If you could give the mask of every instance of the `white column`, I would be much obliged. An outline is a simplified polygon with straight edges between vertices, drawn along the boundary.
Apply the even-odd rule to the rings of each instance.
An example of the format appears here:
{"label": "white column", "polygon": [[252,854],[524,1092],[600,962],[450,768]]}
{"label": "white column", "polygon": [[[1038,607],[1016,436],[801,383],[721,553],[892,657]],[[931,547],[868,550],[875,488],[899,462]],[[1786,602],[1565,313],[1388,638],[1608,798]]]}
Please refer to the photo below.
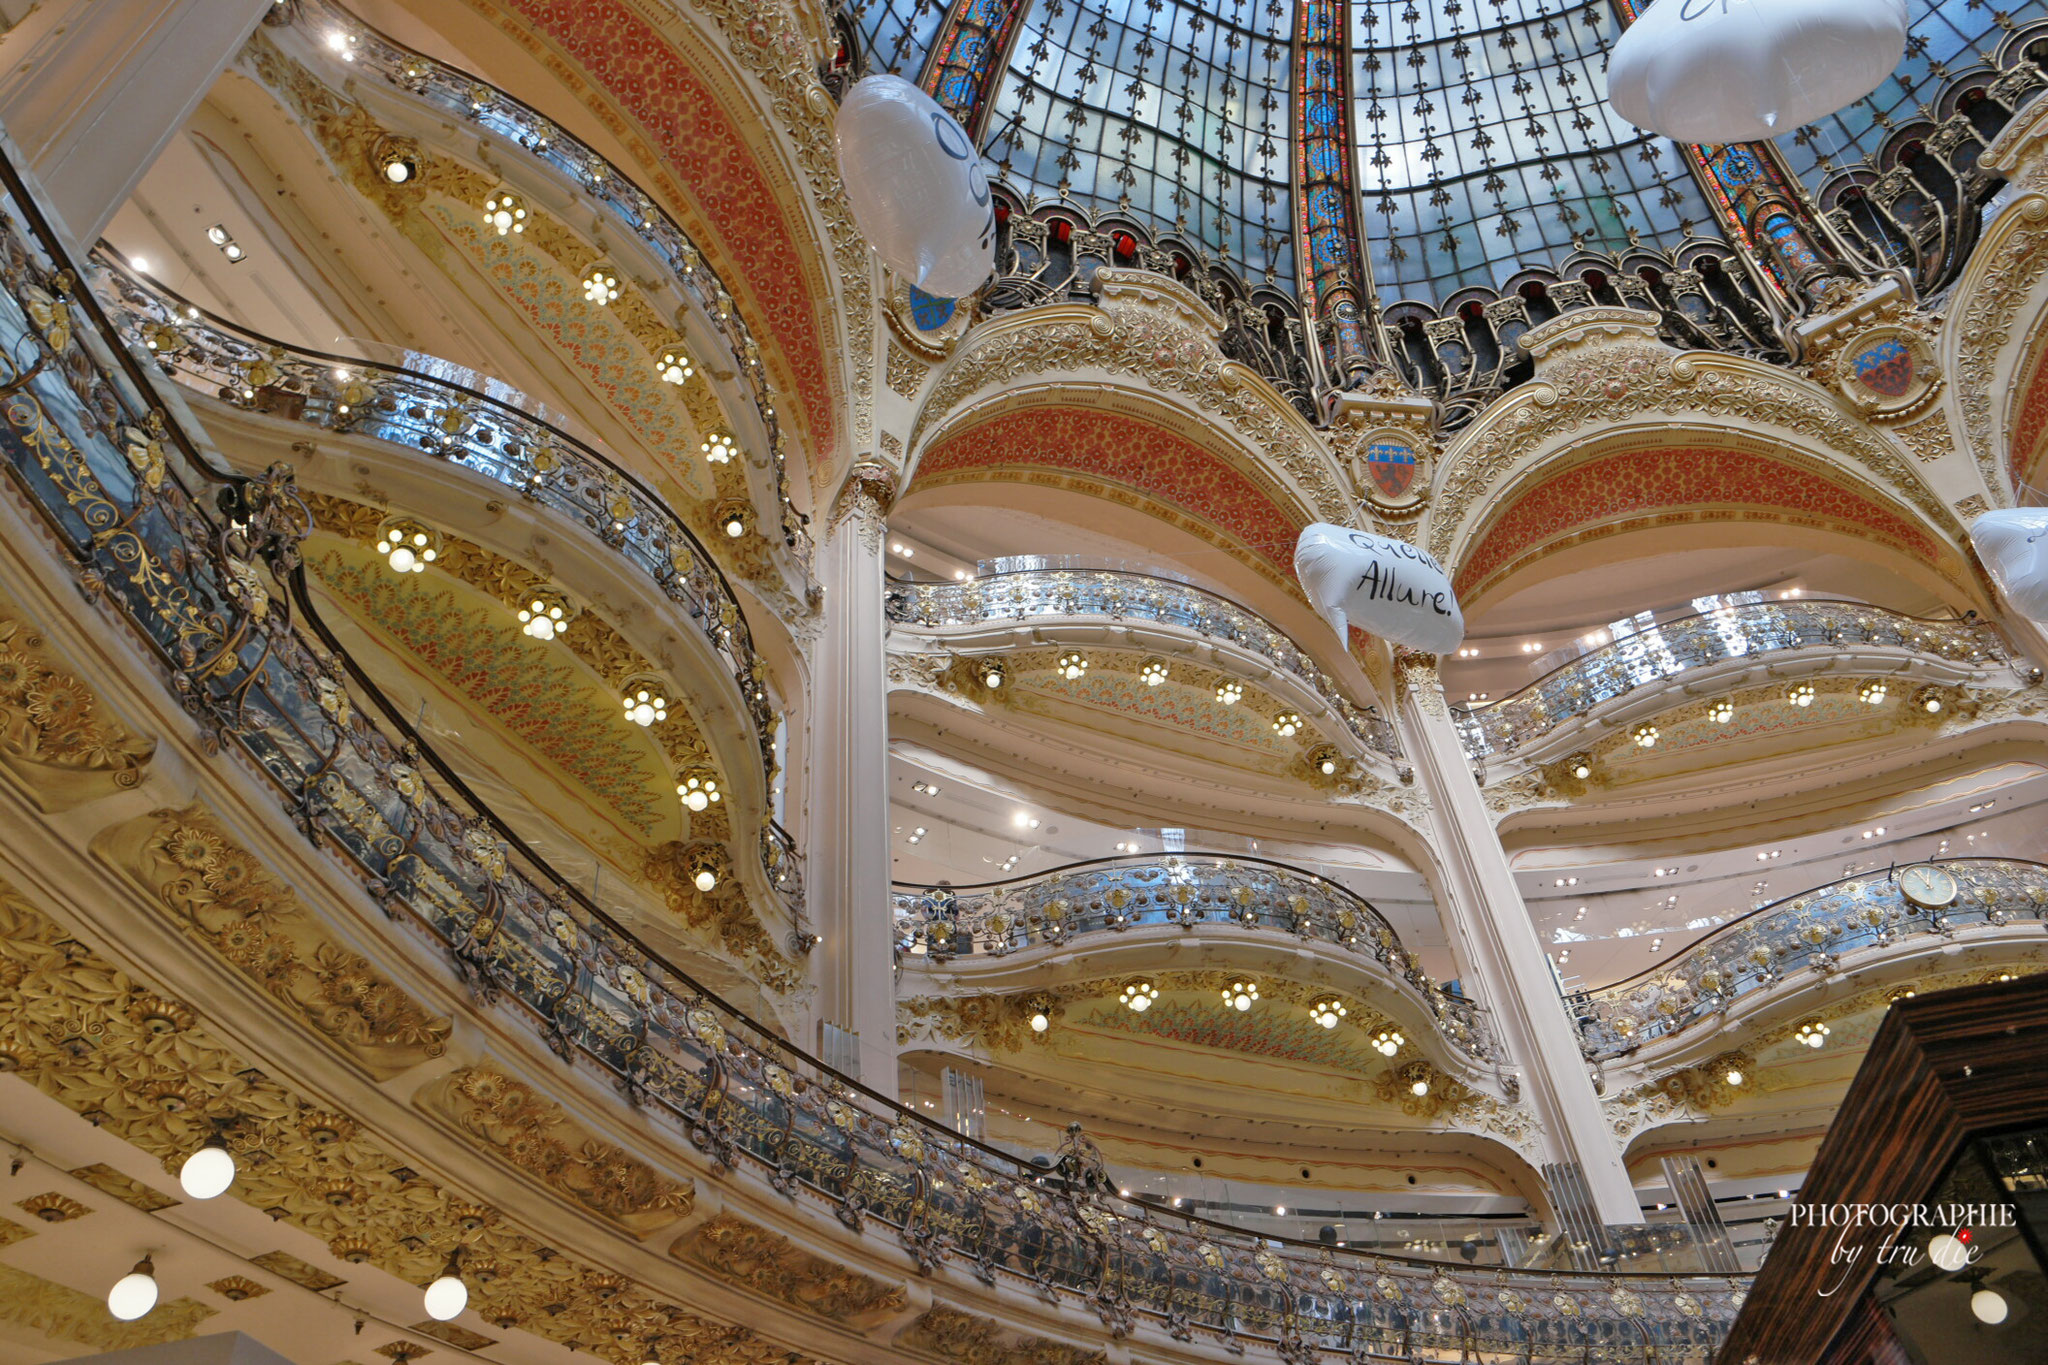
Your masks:
{"label": "white column", "polygon": [[44,0],[0,36],[0,122],[25,170],[39,182],[75,250],[89,248],[151,164],[180,129],[271,6],[274,0]]}
{"label": "white column", "polygon": [[1403,734],[1420,785],[1431,798],[1434,839],[1442,862],[1442,895],[1462,951],[1463,964],[1520,1071],[1522,1097],[1543,1125],[1547,1161],[1578,1163],[1601,1221],[1611,1224],[1639,1224],[1641,1211],[1619,1151],[1610,1135],[1573,1024],[1560,997],[1545,954],[1446,704],[1433,656],[1398,650]]}
{"label": "white column", "polygon": [[879,464],[857,464],[838,500],[817,558],[825,624],[814,655],[808,722],[806,842],[808,898],[811,916],[822,941],[815,951],[820,1019],[859,1033],[862,1082],[893,1097],[898,1089],[887,772],[888,723],[883,560],[884,519],[894,491],[894,476]]}

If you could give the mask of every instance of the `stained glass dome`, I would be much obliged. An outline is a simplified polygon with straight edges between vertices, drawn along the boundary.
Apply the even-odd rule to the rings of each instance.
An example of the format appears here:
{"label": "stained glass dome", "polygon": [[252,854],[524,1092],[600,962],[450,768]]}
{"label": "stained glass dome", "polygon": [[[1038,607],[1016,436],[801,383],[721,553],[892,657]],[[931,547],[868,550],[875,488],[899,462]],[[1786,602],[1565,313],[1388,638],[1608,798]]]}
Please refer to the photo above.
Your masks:
{"label": "stained glass dome", "polygon": [[[1525,268],[1549,266],[1579,247],[1617,252],[1633,244],[1670,247],[1690,233],[1714,233],[1721,199],[1708,157],[1627,124],[1605,102],[1607,51],[1641,6],[1634,0],[963,0],[865,0],[851,11],[865,67],[921,79],[970,124],[1003,183],[1033,206],[1062,202],[1197,244],[1247,281],[1298,290],[1336,266],[1319,254],[1343,244],[1316,229],[1352,225],[1379,300],[1441,305],[1465,288],[1496,289]],[[1828,178],[1880,155],[1898,129],[1942,115],[1928,101],[2026,25],[2048,19],[2048,0],[1996,10],[1978,0],[1919,2],[1905,59],[1891,79],[1857,105],[1777,139],[1785,168],[1816,192]],[[1326,53],[1347,54],[1341,72]]]}

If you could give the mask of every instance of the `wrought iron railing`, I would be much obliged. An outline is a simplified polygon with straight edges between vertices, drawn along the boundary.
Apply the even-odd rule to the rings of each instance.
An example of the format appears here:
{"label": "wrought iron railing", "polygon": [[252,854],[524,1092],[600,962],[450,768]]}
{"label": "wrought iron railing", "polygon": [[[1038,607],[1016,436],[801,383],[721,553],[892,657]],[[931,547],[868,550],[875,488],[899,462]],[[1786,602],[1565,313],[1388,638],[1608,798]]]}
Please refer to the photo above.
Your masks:
{"label": "wrought iron railing", "polygon": [[[102,298],[125,339],[177,380],[232,407],[295,421],[317,429],[378,440],[470,469],[590,533],[619,554],[687,613],[727,666],[751,720],[766,782],[774,782],[774,710],[767,696],[766,675],[735,593],[707,549],[659,495],[597,450],[558,426],[477,389],[432,374],[292,347],[236,328],[139,278],[109,259],[97,257]],[[780,892],[800,911],[803,885],[800,859],[764,844],[763,861]]]}
{"label": "wrought iron railing", "polygon": [[1924,655],[1959,664],[1990,665],[2007,657],[1995,628],[1982,619],[1919,619],[1861,603],[1829,600],[1793,600],[1726,606],[1637,630],[1567,662],[1513,694],[1489,705],[1453,710],[1466,754],[1475,760],[1513,752],[1605,702],[1695,669],[1734,660],[1804,650],[1832,650],[1848,645],[1866,645]]}
{"label": "wrought iron railing", "polygon": [[1739,999],[1777,986],[1805,970],[1822,979],[1855,969],[1849,959],[1925,938],[1951,939],[1960,931],[1974,926],[2048,923],[2048,866],[2022,860],[1974,859],[1939,862],[1958,884],[1954,903],[1936,910],[1917,905],[1902,894],[1893,875],[1878,873],[1845,879],[1774,902],[1710,934],[1657,967],[1620,983],[1573,997],[1585,1053],[1596,1060],[1617,1057],[1720,1016]]}
{"label": "wrought iron railing", "polygon": [[956,888],[897,887],[894,898],[898,945],[932,961],[971,952],[996,957],[1033,948],[1056,946],[1090,935],[1124,933],[1143,925],[1228,924],[1246,930],[1326,943],[1369,959],[1430,1014],[1447,1042],[1481,1064],[1505,1061],[1480,1006],[1436,986],[1389,922],[1368,900],[1321,876],[1257,857],[1189,854],[1154,858],[1120,858],[1083,863],[1016,880]]}
{"label": "wrought iron railing", "polygon": [[0,474],[73,561],[86,591],[128,621],[207,732],[268,779],[301,829],[382,901],[395,926],[438,946],[474,993],[523,1015],[564,1059],[588,1061],[634,1102],[665,1110],[717,1166],[755,1171],[804,1207],[889,1227],[924,1268],[955,1260],[982,1279],[1090,1305],[1116,1335],[1139,1325],[1230,1347],[1254,1340],[1300,1362],[1319,1349],[1402,1351],[1410,1361],[1470,1360],[1475,1349],[1541,1362],[1583,1361],[1597,1353],[1704,1365],[1734,1317],[1741,1277],[1603,1274],[1507,1275],[1261,1239],[1119,1199],[1086,1140],[1071,1135],[1050,1171],[950,1132],[825,1067],[672,968],[498,821],[323,627],[297,555],[312,522],[283,466],[256,480],[215,472],[159,404],[153,379],[75,278],[48,224],[10,166],[0,165],[9,196],[0,242]]}
{"label": "wrought iron railing", "polygon": [[510,140],[566,181],[617,231],[630,235],[667,266],[671,283],[697,304],[726,348],[726,359],[742,385],[769,441],[782,535],[806,573],[814,561],[807,525],[790,496],[786,455],[772,388],[759,345],[715,269],[657,198],[644,191],[620,168],[535,109],[473,75],[403,46],[332,0],[295,0],[269,18],[337,36],[346,52],[350,79],[378,79],[410,93],[447,117]]}
{"label": "wrought iron railing", "polygon": [[890,584],[886,605],[890,621],[930,629],[977,625],[1041,617],[1085,617],[1150,621],[1184,628],[1210,639],[1223,640],[1256,654],[1318,695],[1365,748],[1397,763],[1403,756],[1393,725],[1374,708],[1355,705],[1303,649],[1255,613],[1220,596],[1178,581],[1118,570],[1065,568],[1000,572],[960,582]]}

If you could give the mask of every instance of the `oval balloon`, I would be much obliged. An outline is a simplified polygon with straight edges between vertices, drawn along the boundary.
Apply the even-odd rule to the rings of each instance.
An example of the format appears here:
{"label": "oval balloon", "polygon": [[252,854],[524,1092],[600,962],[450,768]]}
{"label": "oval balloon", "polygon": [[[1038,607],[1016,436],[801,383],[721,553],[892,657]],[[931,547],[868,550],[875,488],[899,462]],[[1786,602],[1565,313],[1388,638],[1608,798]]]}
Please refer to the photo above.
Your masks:
{"label": "oval balloon", "polygon": [[1448,577],[1429,553],[1398,540],[1330,524],[1312,524],[1299,534],[1294,569],[1312,604],[1333,627],[1348,649],[1348,628],[1352,623],[1398,644],[1439,654],[1455,650],[1464,638],[1464,623]]}
{"label": "oval balloon", "polygon": [[2016,508],[1985,512],[1972,522],[1968,531],[1974,548],[2011,605],[2018,611],[2036,622],[2048,624],[2048,508]]}
{"label": "oval balloon", "polygon": [[1849,105],[1875,90],[1902,60],[1908,28],[1907,0],[1656,0],[1614,43],[1608,68],[1608,95],[1613,108],[1630,122],[1687,143],[1720,144],[1767,140]]}
{"label": "oval balloon", "polygon": [[836,125],[839,165],[846,196],[858,226],[884,261],[927,294],[955,299],[977,290],[992,272],[995,234],[994,204],[978,153],[963,127],[918,87],[894,75],[872,75],[857,82],[841,104]]}

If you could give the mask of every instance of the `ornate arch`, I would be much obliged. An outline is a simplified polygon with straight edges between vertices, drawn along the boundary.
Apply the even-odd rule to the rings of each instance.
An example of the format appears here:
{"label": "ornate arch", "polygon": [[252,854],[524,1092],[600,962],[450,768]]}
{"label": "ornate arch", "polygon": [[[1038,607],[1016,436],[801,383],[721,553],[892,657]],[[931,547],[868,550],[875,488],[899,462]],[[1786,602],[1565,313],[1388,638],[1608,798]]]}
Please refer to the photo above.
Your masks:
{"label": "ornate arch", "polygon": [[[790,13],[777,6],[750,7],[738,35],[724,6],[709,7],[730,40],[731,56],[672,9],[624,0],[467,0],[581,98],[649,171],[658,193],[691,209],[723,255],[720,272],[737,283],[770,346],[769,362],[793,398],[818,450],[833,451],[848,437],[840,412],[852,387],[853,440],[864,440],[872,338],[871,263],[844,209],[831,144],[829,99],[814,79],[810,40]],[[727,69],[737,63],[759,79],[773,96],[772,110],[758,109]],[[795,173],[781,164],[774,145],[748,136],[749,125],[757,132],[781,132],[799,167]],[[843,343],[826,318],[836,286],[844,307]],[[854,360],[852,379],[838,369],[835,352]]]}
{"label": "ornate arch", "polygon": [[1314,510],[1242,452],[1221,450],[1190,423],[1149,403],[1133,403],[1126,396],[1054,386],[960,414],[923,447],[910,491],[975,482],[1021,482],[1093,495],[1134,507],[1216,545],[1279,583],[1292,586],[1292,550],[1301,528],[1315,519]]}
{"label": "ornate arch", "polygon": [[2048,308],[2048,163],[2048,104],[2036,101],[2002,131],[1979,161],[1985,171],[2006,177],[2014,196],[1991,224],[1951,296],[1942,339],[1945,363],[1956,379],[1956,400],[1965,442],[1995,503],[2009,502],[2024,458],[2034,453],[2021,444],[2029,408],[2048,401],[2048,396],[2034,394],[2041,366],[2027,339],[2038,336]]}
{"label": "ornate arch", "polygon": [[1949,576],[1962,579],[1963,565],[1910,511],[1853,484],[1824,462],[1783,450],[1766,452],[1723,441],[1687,439],[1682,431],[1670,439],[1618,451],[1605,444],[1582,457],[1540,466],[1497,502],[1461,549],[1454,583],[1461,599],[1471,604],[1513,572],[1551,554],[1597,539],[1680,525],[1736,522],[1800,527],[1849,535],[1930,566],[1945,565]]}

